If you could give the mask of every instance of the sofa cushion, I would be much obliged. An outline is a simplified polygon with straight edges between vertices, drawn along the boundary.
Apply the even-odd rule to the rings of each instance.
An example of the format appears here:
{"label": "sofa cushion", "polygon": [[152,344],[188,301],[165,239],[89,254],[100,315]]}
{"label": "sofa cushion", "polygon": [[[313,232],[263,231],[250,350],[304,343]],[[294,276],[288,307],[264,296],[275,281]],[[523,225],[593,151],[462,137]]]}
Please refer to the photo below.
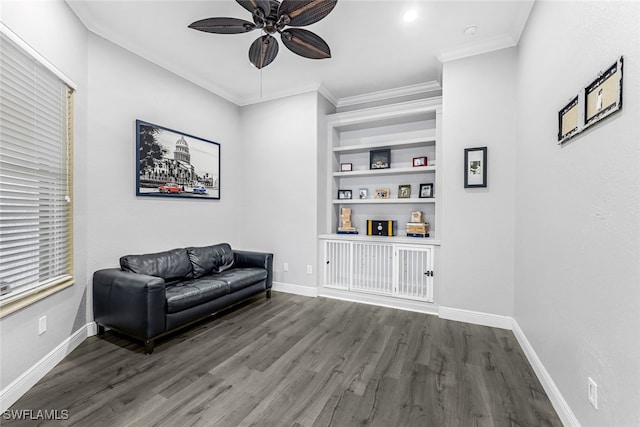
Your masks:
{"label": "sofa cushion", "polygon": [[229,244],[224,243],[215,245],[203,247],[191,247],[186,249],[191,263],[195,278],[206,276],[213,273],[220,273],[232,267],[234,262],[234,254]]}
{"label": "sofa cushion", "polygon": [[223,281],[217,280],[211,276],[206,278],[194,279],[178,283],[175,285],[167,286],[165,292],[168,313],[175,313],[210,301],[225,295],[229,293],[229,285]]}
{"label": "sofa cushion", "polygon": [[141,274],[163,278],[168,283],[183,279],[188,279],[193,277],[192,267],[186,249],[181,248],[157,253],[138,255],[128,255],[120,258],[120,265],[123,270]]}
{"label": "sofa cushion", "polygon": [[222,273],[212,276],[218,280],[228,284],[230,288],[230,292],[234,292],[252,285],[266,279],[267,275],[267,270],[259,268],[238,268],[225,271]]}

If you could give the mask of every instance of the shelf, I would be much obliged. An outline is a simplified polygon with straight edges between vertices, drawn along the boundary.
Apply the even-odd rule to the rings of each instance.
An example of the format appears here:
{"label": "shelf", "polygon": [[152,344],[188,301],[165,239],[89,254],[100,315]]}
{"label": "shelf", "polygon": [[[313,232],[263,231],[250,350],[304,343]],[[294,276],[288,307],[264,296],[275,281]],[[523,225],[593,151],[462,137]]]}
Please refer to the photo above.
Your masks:
{"label": "shelf", "polygon": [[430,172],[435,172],[437,166],[423,166],[419,167],[414,167],[394,168],[380,169],[358,170],[347,172],[333,172],[333,177],[345,177],[368,176],[388,175],[407,174],[412,174]]}
{"label": "shelf", "polygon": [[373,149],[384,149],[382,148],[399,149],[426,146],[434,146],[436,141],[436,136],[423,136],[421,137],[412,138],[390,142],[389,141],[375,142],[354,145],[333,147],[333,152],[338,153],[358,153],[367,152]]}
{"label": "shelf", "polygon": [[407,244],[430,245],[440,245],[442,241],[432,238],[418,238],[402,236],[369,236],[365,234],[323,234],[318,236],[319,239],[324,240],[334,240],[357,241],[362,241],[386,243],[397,244]]}
{"label": "shelf", "polygon": [[332,204],[434,204],[436,199],[434,198],[397,198],[393,199],[334,199]]}

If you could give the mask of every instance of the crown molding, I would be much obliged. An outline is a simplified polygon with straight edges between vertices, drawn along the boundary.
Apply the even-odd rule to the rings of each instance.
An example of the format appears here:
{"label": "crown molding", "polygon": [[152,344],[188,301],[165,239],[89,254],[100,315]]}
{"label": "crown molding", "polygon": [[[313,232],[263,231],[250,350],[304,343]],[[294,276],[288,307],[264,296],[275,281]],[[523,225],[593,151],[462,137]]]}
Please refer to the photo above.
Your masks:
{"label": "crown molding", "polygon": [[517,40],[512,36],[508,34],[502,34],[497,36],[462,45],[458,47],[441,51],[443,52],[437,58],[443,63],[454,60],[461,59],[498,50],[513,47],[517,45]]}
{"label": "crown molding", "polygon": [[430,81],[430,82],[379,91],[366,94],[340,98],[337,101],[336,107],[341,107],[350,106],[373,102],[382,101],[395,98],[438,91],[443,89],[438,81]]}

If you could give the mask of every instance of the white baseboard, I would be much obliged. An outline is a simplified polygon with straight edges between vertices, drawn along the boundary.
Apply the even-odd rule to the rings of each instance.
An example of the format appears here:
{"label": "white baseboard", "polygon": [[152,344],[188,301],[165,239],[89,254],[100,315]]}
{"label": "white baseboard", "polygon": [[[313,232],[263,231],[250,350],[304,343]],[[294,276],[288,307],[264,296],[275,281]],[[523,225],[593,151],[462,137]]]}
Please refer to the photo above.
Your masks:
{"label": "white baseboard", "polygon": [[515,319],[512,319],[512,329],[515,336],[542,385],[553,406],[564,425],[570,427],[580,427],[580,424],[558,388],[555,384],[551,376],[544,366],[530,343],[524,333]]}
{"label": "white baseboard", "polygon": [[318,289],[315,287],[311,287],[279,282],[273,282],[272,286],[272,290],[276,291],[311,297],[318,297]]}
{"label": "white baseboard", "polygon": [[95,335],[96,326],[94,322],[91,322],[82,327],[77,331],[65,340],[28,370],[6,387],[0,391],[0,412],[4,412],[22,396],[70,353],[82,343],[88,336]]}
{"label": "white baseboard", "polygon": [[361,303],[386,307],[434,315],[438,314],[437,306],[420,301],[406,300],[364,293],[359,293],[355,296],[353,292],[348,291],[344,291],[337,289],[323,288],[319,291],[318,296],[323,297],[337,299],[345,301]]}
{"label": "white baseboard", "polygon": [[479,325],[511,330],[512,326],[512,318],[508,316],[498,315],[461,309],[440,306],[439,311],[439,316],[444,319],[469,323]]}

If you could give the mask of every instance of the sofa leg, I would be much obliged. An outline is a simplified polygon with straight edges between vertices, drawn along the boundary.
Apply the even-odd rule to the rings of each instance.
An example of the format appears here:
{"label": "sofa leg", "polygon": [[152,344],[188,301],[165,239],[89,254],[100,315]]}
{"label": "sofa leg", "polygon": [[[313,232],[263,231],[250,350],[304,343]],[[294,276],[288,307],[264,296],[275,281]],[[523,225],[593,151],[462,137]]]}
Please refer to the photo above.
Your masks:
{"label": "sofa leg", "polygon": [[104,335],[106,331],[104,326],[99,324],[97,324],[97,335],[99,336]]}
{"label": "sofa leg", "polygon": [[144,350],[146,354],[152,354],[154,349],[154,340],[145,340],[144,345]]}
{"label": "sofa leg", "polygon": [[267,289],[266,292],[266,298],[269,299],[271,298],[271,289]]}

